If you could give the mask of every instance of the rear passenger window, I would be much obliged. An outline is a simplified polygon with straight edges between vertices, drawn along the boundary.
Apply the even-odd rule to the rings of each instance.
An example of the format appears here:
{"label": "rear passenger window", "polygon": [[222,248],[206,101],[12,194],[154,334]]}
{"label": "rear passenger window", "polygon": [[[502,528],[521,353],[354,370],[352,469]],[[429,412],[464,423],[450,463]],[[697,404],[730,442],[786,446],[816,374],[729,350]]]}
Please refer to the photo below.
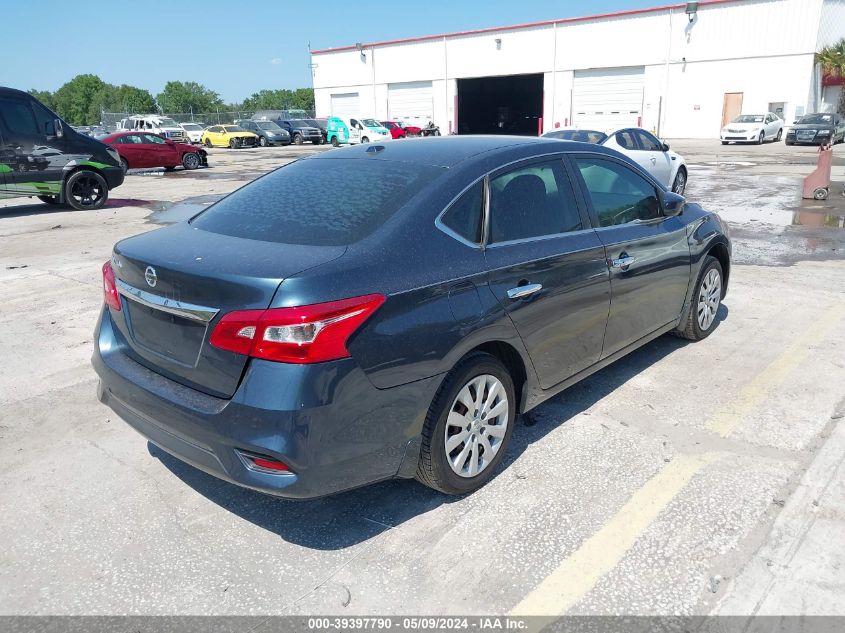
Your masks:
{"label": "rear passenger window", "polygon": [[575,158],[594,209],[597,214],[600,228],[633,222],[655,219],[661,216],[659,199],[655,187],[647,180],[627,167],[615,162],[596,158]]}
{"label": "rear passenger window", "polygon": [[457,235],[469,242],[477,244],[481,242],[483,190],[483,181],[479,181],[457,199],[442,216],[441,223]]}
{"label": "rear passenger window", "polygon": [[490,183],[490,242],[495,243],[554,235],[582,229],[581,220],[572,189],[561,160],[552,160],[547,162],[532,164],[493,178]]}
{"label": "rear passenger window", "polygon": [[631,130],[624,130],[617,133],[615,137],[616,142],[621,148],[629,150],[637,150],[637,145]]}

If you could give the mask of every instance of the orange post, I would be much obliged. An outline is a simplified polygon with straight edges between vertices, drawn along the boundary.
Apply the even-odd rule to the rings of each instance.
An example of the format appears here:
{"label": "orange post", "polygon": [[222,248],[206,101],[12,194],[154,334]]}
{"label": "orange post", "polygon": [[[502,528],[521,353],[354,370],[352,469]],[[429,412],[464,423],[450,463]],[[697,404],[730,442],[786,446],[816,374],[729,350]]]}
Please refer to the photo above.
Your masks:
{"label": "orange post", "polygon": [[802,198],[807,199],[826,200],[829,194],[833,150],[831,145],[820,145],[818,162],[817,166],[804,180]]}

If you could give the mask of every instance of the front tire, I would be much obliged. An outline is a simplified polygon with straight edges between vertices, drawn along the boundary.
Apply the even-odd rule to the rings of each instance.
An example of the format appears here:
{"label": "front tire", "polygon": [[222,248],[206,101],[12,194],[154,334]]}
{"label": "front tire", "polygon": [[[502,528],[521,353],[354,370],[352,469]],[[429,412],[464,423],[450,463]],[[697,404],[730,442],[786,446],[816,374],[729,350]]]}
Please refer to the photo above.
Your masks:
{"label": "front tire", "polygon": [[681,167],[678,171],[674,180],[672,187],[672,191],[677,194],[683,196],[687,182],[687,173],[685,168]]}
{"label": "front tire", "polygon": [[234,149],[236,148],[236,144],[234,139],[230,139],[228,145],[230,149]]}
{"label": "front tire", "polygon": [[298,146],[301,146],[303,143],[303,139],[301,135],[299,134],[295,134],[293,138],[293,143]]}
{"label": "front tire", "polygon": [[363,144],[365,144],[369,143],[369,138],[365,136],[363,137],[362,137],[360,142]]}
{"label": "front tire", "polygon": [[416,477],[421,483],[446,494],[464,494],[478,489],[492,479],[505,453],[512,434],[516,416],[516,396],[512,379],[507,369],[497,358],[485,353],[473,353],[462,360],[444,379],[431,404],[423,427],[421,452]]}
{"label": "front tire", "polygon": [[757,140],[757,144],[761,146],[764,142],[765,138],[765,134],[762,130]]}
{"label": "front tire", "polygon": [[339,141],[337,137],[338,136],[333,136],[331,140],[331,145],[334,147],[338,147],[339,145]]}
{"label": "front tire", "polygon": [[782,140],[782,136],[783,130],[781,129],[783,128],[779,129],[775,139],[775,142],[779,142]]}
{"label": "front tire", "polygon": [[723,271],[721,265],[717,259],[711,256],[707,256],[701,271],[693,296],[693,303],[689,311],[686,322],[677,330],[673,332],[677,336],[695,341],[705,339],[715,328],[716,318],[721,302],[723,291]]}
{"label": "front tire", "polygon": [[121,158],[121,165],[124,175],[128,172],[129,168],[129,166],[128,162],[125,158]]}
{"label": "front tire", "polygon": [[189,170],[193,170],[199,167],[201,162],[198,154],[194,152],[189,152],[184,154],[182,158],[182,162],[184,169]]}
{"label": "front tire", "polygon": [[266,147],[268,144],[266,137],[262,136],[260,137],[259,138],[259,145],[262,147]]}
{"label": "front tire", "polygon": [[205,147],[210,148],[212,147],[212,143],[210,139],[208,138],[206,138],[204,142]]}
{"label": "front tire", "polygon": [[108,186],[104,178],[96,172],[87,170],[80,170],[72,174],[65,183],[65,193],[64,197],[70,206],[77,210],[90,210],[102,208],[108,198]]}

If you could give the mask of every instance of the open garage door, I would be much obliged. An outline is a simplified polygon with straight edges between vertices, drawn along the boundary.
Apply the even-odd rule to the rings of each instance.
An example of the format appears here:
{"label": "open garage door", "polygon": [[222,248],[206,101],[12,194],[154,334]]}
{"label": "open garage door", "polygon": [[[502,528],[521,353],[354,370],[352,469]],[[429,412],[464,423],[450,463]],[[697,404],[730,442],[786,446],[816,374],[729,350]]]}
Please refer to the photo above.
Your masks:
{"label": "open garage door", "polygon": [[626,67],[575,71],[572,98],[572,124],[582,128],[588,128],[603,131],[614,127],[633,126],[641,126],[644,74],[644,67]]}
{"label": "open garage door", "polygon": [[458,96],[458,134],[489,134],[538,135],[539,123],[543,110],[543,97],[544,75],[536,74],[487,77],[457,80]]}
{"label": "open garage door", "polygon": [[426,123],[433,119],[432,81],[419,81],[415,82],[394,83],[388,85],[388,116],[390,120],[412,120]]}
{"label": "open garage door", "polygon": [[355,118],[361,116],[359,98],[359,93],[353,93],[331,94],[330,99],[331,115],[343,118]]}

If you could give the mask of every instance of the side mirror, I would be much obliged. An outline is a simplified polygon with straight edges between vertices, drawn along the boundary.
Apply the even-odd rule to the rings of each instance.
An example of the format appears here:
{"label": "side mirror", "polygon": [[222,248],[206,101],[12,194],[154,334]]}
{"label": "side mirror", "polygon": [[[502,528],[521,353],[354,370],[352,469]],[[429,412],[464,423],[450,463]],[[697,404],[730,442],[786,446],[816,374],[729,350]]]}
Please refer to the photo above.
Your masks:
{"label": "side mirror", "polygon": [[670,147],[668,143],[664,142],[663,141],[662,147],[662,151],[666,152],[669,151]]}
{"label": "side mirror", "polygon": [[685,205],[685,199],[684,197],[673,192],[666,192],[663,196],[663,212],[664,217],[675,217],[681,214]]}
{"label": "side mirror", "polygon": [[63,138],[64,134],[62,123],[60,119],[55,119],[53,122],[53,126],[54,136],[58,138]]}

